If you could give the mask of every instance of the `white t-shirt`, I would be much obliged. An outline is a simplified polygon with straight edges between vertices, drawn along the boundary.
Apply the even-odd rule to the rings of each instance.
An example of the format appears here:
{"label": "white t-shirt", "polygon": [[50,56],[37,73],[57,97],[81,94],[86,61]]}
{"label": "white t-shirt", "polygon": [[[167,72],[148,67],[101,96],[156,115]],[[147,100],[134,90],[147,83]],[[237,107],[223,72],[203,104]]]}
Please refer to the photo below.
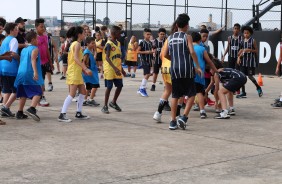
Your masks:
{"label": "white t-shirt", "polygon": [[9,48],[10,46],[10,51],[15,52],[17,53],[18,47],[18,42],[16,38],[14,38],[10,41]]}

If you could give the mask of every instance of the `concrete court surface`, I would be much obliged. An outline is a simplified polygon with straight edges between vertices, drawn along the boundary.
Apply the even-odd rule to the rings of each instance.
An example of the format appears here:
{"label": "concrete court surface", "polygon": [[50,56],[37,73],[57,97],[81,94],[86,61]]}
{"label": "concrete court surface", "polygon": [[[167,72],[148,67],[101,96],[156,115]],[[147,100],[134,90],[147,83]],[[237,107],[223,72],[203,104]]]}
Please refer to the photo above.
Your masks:
{"label": "concrete court surface", "polygon": [[[53,75],[54,92],[46,92],[46,99],[51,103],[51,107],[39,107],[37,111],[42,120],[38,123],[31,120],[2,119],[8,124],[0,127],[0,184],[23,184],[27,183],[54,184],[145,184],[149,183],[158,184],[259,184],[277,184],[282,183],[282,109],[272,109],[269,104],[280,94],[282,79],[265,77],[263,86],[264,96],[259,98],[253,85],[249,80],[246,87],[248,98],[235,100],[236,111],[237,115],[228,120],[213,120],[214,113],[211,107],[207,108],[208,119],[203,120],[199,119],[199,112],[191,112],[187,129],[172,131],[168,129],[170,119],[169,112],[163,112],[163,123],[157,123],[151,118],[156,110],[163,86],[157,82],[156,92],[149,92],[149,98],[140,97],[136,93],[142,78],[142,71],[138,70],[136,79],[124,78],[124,87],[118,102],[123,111],[119,113],[110,108],[110,114],[106,115],[101,113],[102,105],[98,107],[84,107],[83,112],[92,118],[88,121],[79,121],[74,119],[74,115],[76,108],[74,101],[68,111],[68,116],[73,118],[73,122],[69,123],[58,122],[57,118],[68,91],[65,81],[59,81],[59,75]],[[102,81],[96,100],[102,104],[105,89]],[[16,112],[17,101],[11,111]],[[147,87],[151,87],[151,81]]]}

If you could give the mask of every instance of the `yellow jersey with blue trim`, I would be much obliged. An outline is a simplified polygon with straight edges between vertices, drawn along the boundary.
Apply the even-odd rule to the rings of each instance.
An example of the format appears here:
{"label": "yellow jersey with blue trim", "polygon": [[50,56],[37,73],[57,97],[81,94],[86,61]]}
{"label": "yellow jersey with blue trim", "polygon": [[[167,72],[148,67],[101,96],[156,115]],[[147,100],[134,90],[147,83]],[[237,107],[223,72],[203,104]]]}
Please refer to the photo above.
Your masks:
{"label": "yellow jersey with blue trim", "polygon": [[118,76],[115,72],[111,65],[110,65],[106,59],[106,54],[107,50],[110,50],[110,54],[109,58],[115,67],[116,67],[121,71],[122,71],[121,56],[120,42],[118,41],[114,42],[110,40],[108,40],[103,50],[103,63],[104,73],[104,77],[106,80],[121,79],[122,77],[122,75]]}
{"label": "yellow jersey with blue trim", "polygon": [[[69,85],[79,85],[84,84],[82,76],[82,68],[76,63],[74,57],[75,59],[75,47],[77,44],[81,44],[80,42],[74,41],[71,45],[69,50],[68,57],[68,61],[67,76],[66,83]],[[79,61],[83,62],[83,56],[82,47],[80,51],[79,52],[79,56],[78,54]]]}

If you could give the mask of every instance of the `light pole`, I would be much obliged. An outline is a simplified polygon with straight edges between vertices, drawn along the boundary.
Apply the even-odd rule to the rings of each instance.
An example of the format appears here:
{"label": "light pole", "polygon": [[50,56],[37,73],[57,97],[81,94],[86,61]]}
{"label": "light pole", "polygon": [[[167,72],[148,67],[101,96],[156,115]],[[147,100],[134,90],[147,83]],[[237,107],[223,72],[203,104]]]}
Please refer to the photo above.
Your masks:
{"label": "light pole", "polygon": [[38,19],[40,16],[40,0],[36,0],[36,18]]}

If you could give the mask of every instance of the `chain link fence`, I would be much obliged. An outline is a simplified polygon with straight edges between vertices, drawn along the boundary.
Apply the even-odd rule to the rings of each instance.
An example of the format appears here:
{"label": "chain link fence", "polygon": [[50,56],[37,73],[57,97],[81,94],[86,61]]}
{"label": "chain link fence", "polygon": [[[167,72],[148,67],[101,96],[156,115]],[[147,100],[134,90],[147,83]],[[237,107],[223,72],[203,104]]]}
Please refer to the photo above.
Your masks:
{"label": "chain link fence", "polygon": [[[122,24],[129,30],[139,30],[145,27],[149,27],[153,29],[157,29],[161,27],[169,28],[177,15],[184,12],[188,13],[191,19],[190,26],[192,28],[198,29],[200,25],[206,25],[213,30],[217,29],[225,25],[227,29],[231,29],[234,23],[244,24],[252,18],[253,18],[253,3],[256,5],[261,3],[258,11],[261,12],[271,4],[274,0],[266,1],[266,3],[260,0],[235,0],[237,1],[229,0],[163,0],[98,0],[62,0],[62,28],[67,30],[69,26],[87,24],[92,28],[96,26],[107,25]],[[263,16],[259,20],[262,30],[268,30],[281,29],[281,5],[279,5],[274,7]]]}

